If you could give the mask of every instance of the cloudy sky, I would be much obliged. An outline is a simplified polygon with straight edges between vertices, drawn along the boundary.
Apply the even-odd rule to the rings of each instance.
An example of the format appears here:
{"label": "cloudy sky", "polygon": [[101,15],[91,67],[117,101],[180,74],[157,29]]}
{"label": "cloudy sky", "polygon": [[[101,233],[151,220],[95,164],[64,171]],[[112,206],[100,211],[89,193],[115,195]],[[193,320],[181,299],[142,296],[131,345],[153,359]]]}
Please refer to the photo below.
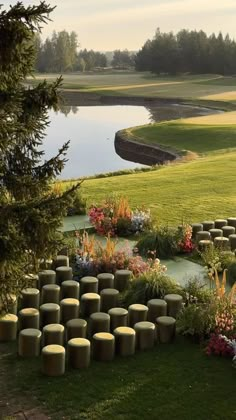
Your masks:
{"label": "cloudy sky", "polygon": [[[43,38],[51,34],[53,30],[59,31],[65,29],[69,31],[74,30],[78,33],[79,42],[82,48],[93,49],[103,51],[128,48],[130,50],[138,50],[148,38],[152,38],[157,27],[160,27],[161,31],[172,31],[176,32],[182,28],[195,29],[202,29],[208,33],[223,31],[224,35],[228,32],[230,36],[236,38],[236,0],[131,0],[46,0],[51,6],[57,6],[51,16],[53,20],[43,30]],[[3,2],[5,7],[15,4],[15,0],[4,0]],[[38,4],[38,1],[32,0],[22,0],[25,5],[32,4]]]}

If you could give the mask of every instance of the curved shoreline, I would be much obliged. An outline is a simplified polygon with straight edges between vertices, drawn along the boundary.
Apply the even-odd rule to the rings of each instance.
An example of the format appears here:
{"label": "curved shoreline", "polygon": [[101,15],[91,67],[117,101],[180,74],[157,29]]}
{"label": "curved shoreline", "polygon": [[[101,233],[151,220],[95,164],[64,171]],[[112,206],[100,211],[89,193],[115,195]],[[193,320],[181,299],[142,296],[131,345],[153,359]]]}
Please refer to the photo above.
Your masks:
{"label": "curved shoreline", "polygon": [[117,154],[123,159],[141,164],[150,166],[160,164],[158,165],[162,165],[168,162],[180,159],[180,155],[172,151],[168,151],[159,145],[149,145],[137,142],[134,140],[128,139],[125,134],[125,130],[121,130],[116,133],[115,138],[115,149]]}
{"label": "curved shoreline", "polygon": [[74,89],[65,89],[61,91],[61,95],[66,105],[73,106],[84,106],[119,105],[137,105],[144,106],[151,105],[156,106],[161,105],[176,104],[196,107],[204,109],[225,111],[228,110],[236,110],[236,104],[228,102],[207,100],[170,97],[171,98],[166,97],[130,96],[102,95],[95,93],[90,93],[86,92],[78,91]]}
{"label": "curved shoreline", "polygon": [[[112,96],[100,95],[96,93],[79,92],[75,90],[68,90],[70,89],[61,91],[63,98],[68,105],[73,106],[86,106],[125,105],[152,106],[179,105],[202,110],[204,116],[206,112],[213,113],[236,109],[236,105],[234,104],[211,101],[195,100],[179,98],[164,98],[150,97],[128,96]],[[156,165],[162,165],[168,162],[177,160],[181,158],[181,156],[177,151],[166,149],[161,145],[149,145],[130,139],[124,130],[120,130],[115,135],[114,147],[116,152],[122,159],[133,162],[149,166]]]}

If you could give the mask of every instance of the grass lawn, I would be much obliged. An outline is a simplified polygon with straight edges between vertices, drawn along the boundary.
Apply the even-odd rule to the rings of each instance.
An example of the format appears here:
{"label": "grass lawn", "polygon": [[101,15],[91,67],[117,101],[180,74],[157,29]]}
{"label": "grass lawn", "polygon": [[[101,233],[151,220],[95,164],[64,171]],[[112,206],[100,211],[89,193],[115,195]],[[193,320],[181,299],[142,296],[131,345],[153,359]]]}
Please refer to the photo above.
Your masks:
{"label": "grass lawn", "polygon": [[236,147],[236,112],[229,112],[222,114],[218,114],[200,117],[178,120],[178,122],[167,122],[131,128],[123,131],[126,137],[141,143],[162,145],[168,148],[172,148],[181,152],[189,150],[198,154],[204,154],[212,152]]}
{"label": "grass lawn", "polygon": [[91,366],[86,371],[67,370],[65,376],[58,378],[52,378],[44,377],[40,371],[40,359],[26,360],[19,359],[15,354],[15,346],[8,346],[6,353],[0,353],[1,371],[1,382],[0,389],[2,396],[16,399],[22,398],[35,405],[40,404],[53,418],[101,420],[106,419],[134,420],[139,419],[159,419],[167,420],[171,418],[177,420],[233,420],[236,416],[235,392],[236,384],[236,376],[230,360],[214,357],[208,358],[199,346],[179,337],[175,343],[170,345],[160,345],[150,351],[144,352],[137,352],[135,356],[124,358],[117,357],[113,362],[107,363],[92,362]]}
{"label": "grass lawn", "polygon": [[[172,97],[195,99],[199,98],[204,99],[210,99],[212,95],[216,95],[215,100],[232,102],[236,101],[236,87],[232,79],[215,75],[178,76],[174,77],[169,76],[161,77],[153,75],[147,72],[143,73],[122,73],[112,72],[114,73],[94,74],[63,74],[64,83],[63,88],[89,93],[97,93],[101,95],[108,95],[161,97]],[[55,80],[57,75],[53,74],[35,74],[35,82],[45,79],[50,81]],[[28,80],[32,83],[32,79]],[[230,79],[230,83],[226,81]]]}
{"label": "grass lawn", "polygon": [[93,202],[98,203],[109,194],[117,192],[128,197],[132,207],[137,206],[145,205],[150,208],[155,221],[164,224],[178,225],[183,219],[187,222],[198,222],[203,219],[210,220],[215,217],[236,216],[236,185],[235,181],[236,165],[236,151],[220,154],[214,154],[186,163],[169,165],[161,168],[156,171],[98,179],[85,180],[82,185],[82,193],[88,198],[88,204]]}

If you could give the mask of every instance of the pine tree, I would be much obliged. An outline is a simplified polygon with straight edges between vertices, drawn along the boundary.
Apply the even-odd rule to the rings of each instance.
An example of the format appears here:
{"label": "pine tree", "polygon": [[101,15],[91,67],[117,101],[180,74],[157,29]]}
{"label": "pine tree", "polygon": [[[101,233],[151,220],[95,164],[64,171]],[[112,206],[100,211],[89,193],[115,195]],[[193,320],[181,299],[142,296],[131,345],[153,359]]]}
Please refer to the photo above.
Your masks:
{"label": "pine tree", "polygon": [[1,310],[7,311],[11,302],[11,294],[18,294],[25,284],[25,273],[37,268],[38,262],[41,258],[52,256],[61,245],[61,236],[58,231],[70,199],[79,184],[63,194],[58,194],[52,191],[52,182],[61,173],[66,161],[65,157],[69,144],[65,143],[59,151],[56,156],[47,161],[43,161],[42,142],[49,122],[47,113],[50,108],[57,109],[59,102],[58,88],[61,84],[61,79],[50,85],[44,82],[33,88],[27,88],[24,84],[26,77],[32,74],[35,61],[34,48],[34,36],[49,19],[49,15],[54,9],[43,1],[37,6],[31,6],[25,7],[21,1],[7,11],[2,10],[0,5],[0,288]]}

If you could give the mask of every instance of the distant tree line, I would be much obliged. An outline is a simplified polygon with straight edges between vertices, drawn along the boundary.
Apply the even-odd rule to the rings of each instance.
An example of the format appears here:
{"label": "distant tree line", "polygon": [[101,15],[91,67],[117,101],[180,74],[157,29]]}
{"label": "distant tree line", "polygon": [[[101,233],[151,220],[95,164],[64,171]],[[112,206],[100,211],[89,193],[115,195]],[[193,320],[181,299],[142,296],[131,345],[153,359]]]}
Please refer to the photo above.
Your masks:
{"label": "distant tree line", "polygon": [[59,32],[54,31],[51,37],[49,37],[43,42],[40,36],[37,34],[34,39],[36,50],[35,67],[37,72],[57,72],[61,73],[75,71],[86,71],[91,70],[96,67],[107,67],[107,59],[105,54],[91,50],[89,51],[85,49],[78,51],[79,46],[77,33],[73,31],[70,33],[64,30]]}
{"label": "distant tree line", "polygon": [[152,40],[147,40],[141,49],[136,55],[135,60],[135,67],[137,71],[150,71],[157,74],[164,73],[173,74],[190,72],[197,74],[212,73],[226,75],[236,74],[236,42],[227,35],[224,38],[221,32],[217,35],[213,34],[209,36],[203,31],[197,31],[181,30],[175,36],[172,32],[168,33],[161,33],[158,28],[155,35]]}
{"label": "distant tree line", "polygon": [[35,67],[37,72],[54,72],[61,73],[75,71],[90,71],[97,68],[104,68],[110,65],[119,68],[125,68],[134,67],[135,63],[134,58],[134,54],[126,50],[115,50],[112,54],[112,59],[108,61],[108,56],[107,54],[91,50],[84,49],[79,51],[78,35],[73,31],[70,33],[64,30],[59,32],[54,31],[51,37],[49,37],[43,42],[39,34],[36,34],[34,41],[36,49]]}

